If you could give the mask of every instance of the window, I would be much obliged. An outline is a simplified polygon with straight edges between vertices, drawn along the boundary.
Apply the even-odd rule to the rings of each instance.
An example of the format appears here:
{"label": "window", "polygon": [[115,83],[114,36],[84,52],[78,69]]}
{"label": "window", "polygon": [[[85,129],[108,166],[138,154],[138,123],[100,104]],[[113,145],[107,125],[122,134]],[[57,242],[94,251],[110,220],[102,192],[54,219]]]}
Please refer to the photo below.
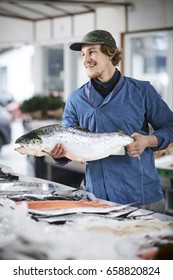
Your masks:
{"label": "window", "polygon": [[150,81],[168,105],[173,108],[172,80],[171,78],[173,74],[172,72],[173,66],[173,48],[172,50],[173,43],[173,39],[172,32],[154,32],[156,33],[148,32],[150,33],[130,34],[125,35],[125,75],[131,76],[138,79]]}
{"label": "window", "polygon": [[54,46],[43,47],[43,91],[47,93],[48,92],[56,92],[60,95],[63,95],[64,89],[64,55],[63,46],[60,45],[56,46],[58,45]]}

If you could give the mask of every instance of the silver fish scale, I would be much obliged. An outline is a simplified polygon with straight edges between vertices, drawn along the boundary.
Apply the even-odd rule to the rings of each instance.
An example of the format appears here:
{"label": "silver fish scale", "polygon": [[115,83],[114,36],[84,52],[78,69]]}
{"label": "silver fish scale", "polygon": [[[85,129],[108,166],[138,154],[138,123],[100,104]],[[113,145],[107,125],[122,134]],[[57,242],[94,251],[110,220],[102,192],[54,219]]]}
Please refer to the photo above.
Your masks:
{"label": "silver fish scale", "polygon": [[34,132],[37,132],[38,136],[43,136],[47,135],[51,136],[56,134],[54,133],[62,133],[62,135],[65,133],[69,133],[69,135],[75,135],[94,138],[105,137],[112,137],[114,133],[115,136],[118,136],[117,135],[123,138],[126,137],[130,137],[122,131],[114,132],[105,133],[107,132],[101,132],[97,133],[83,130],[79,128],[75,127],[62,126],[57,124],[58,125],[53,125],[42,127],[38,129],[34,130]]}
{"label": "silver fish scale", "polygon": [[[57,124],[39,128],[27,134],[22,136],[16,140],[16,143],[21,144],[27,144],[26,153],[30,150],[37,151],[37,155],[39,149],[48,153],[54,148],[56,144],[62,144],[65,148],[66,152],[65,156],[71,160],[82,161],[87,161],[96,160],[107,157],[110,155],[124,155],[125,151],[124,146],[125,146],[135,140],[127,135],[120,132],[106,133],[100,133],[90,132],[84,131],[80,129],[72,127],[61,126]],[[33,139],[37,139],[38,136],[43,142],[39,147],[38,142],[34,143]],[[28,138],[30,143],[28,143]],[[20,152],[20,149],[17,150]]]}

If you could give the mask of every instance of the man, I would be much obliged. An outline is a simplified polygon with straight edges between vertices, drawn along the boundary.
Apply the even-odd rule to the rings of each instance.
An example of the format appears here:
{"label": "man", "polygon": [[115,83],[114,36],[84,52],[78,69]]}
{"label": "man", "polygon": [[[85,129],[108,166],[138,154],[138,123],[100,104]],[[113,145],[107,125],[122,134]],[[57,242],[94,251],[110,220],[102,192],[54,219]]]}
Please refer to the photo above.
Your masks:
{"label": "man", "polygon": [[[126,147],[126,156],[112,156],[99,160],[88,162],[86,168],[86,190],[92,192],[98,198],[112,201],[123,204],[132,203],[143,208],[159,212],[165,212],[164,197],[160,181],[155,165],[153,151],[164,149],[173,141],[173,114],[167,105],[149,82],[145,81],[141,81],[128,77],[123,76],[116,67],[122,58],[121,51],[117,48],[116,43],[112,35],[108,32],[104,30],[95,30],[88,33],[81,42],[73,43],[69,49],[81,52],[82,60],[88,76],[91,79],[85,84],[70,94],[66,103],[62,123],[66,126],[82,126],[93,132],[113,132],[121,130],[134,137],[135,141]],[[64,157],[64,146],[57,144],[51,153],[52,157],[57,161],[57,164],[66,164],[69,160]],[[148,122],[154,130],[150,135],[148,129]]]}

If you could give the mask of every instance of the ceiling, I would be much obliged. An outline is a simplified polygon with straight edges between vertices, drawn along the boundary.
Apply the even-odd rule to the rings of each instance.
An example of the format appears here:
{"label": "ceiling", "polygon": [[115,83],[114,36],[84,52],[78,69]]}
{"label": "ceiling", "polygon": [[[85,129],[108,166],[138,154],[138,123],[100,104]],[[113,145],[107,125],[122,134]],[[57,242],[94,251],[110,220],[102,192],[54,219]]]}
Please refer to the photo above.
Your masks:
{"label": "ceiling", "polygon": [[[104,1],[96,0],[94,1],[92,0],[44,0],[46,1],[41,0],[0,0],[0,17],[4,17],[18,19],[27,20],[32,22],[36,22],[42,20],[49,19],[58,18],[71,15],[70,16],[92,12],[95,12],[96,7],[108,7],[123,6],[127,7],[132,5],[131,3],[124,0],[102,0]],[[9,51],[16,47],[20,47],[20,44],[15,46],[15,43],[13,43],[13,46],[6,44],[0,44],[0,55],[5,52]]]}
{"label": "ceiling", "polygon": [[82,1],[80,0],[49,0],[45,1],[39,0],[16,0],[12,1],[4,0],[0,0],[0,16],[4,16],[7,17],[27,20],[32,21],[37,21],[47,19],[62,17],[66,16],[79,14],[93,12],[95,11],[96,7],[108,7],[123,6],[127,7],[131,5],[131,3],[123,0],[106,0],[102,1],[96,0],[97,1],[89,0]]}

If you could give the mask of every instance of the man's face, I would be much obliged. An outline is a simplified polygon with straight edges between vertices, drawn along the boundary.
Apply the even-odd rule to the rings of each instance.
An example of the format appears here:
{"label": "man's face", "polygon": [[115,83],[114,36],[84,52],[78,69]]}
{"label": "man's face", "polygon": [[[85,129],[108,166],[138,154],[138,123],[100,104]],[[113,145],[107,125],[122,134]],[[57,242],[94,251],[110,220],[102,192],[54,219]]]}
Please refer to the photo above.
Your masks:
{"label": "man's face", "polygon": [[81,50],[81,54],[84,66],[86,68],[87,74],[89,78],[97,78],[101,80],[103,82],[109,73],[109,69],[113,66],[111,61],[111,57],[108,56],[101,52],[100,47],[100,45],[90,45],[86,44],[88,45],[83,45]]}

